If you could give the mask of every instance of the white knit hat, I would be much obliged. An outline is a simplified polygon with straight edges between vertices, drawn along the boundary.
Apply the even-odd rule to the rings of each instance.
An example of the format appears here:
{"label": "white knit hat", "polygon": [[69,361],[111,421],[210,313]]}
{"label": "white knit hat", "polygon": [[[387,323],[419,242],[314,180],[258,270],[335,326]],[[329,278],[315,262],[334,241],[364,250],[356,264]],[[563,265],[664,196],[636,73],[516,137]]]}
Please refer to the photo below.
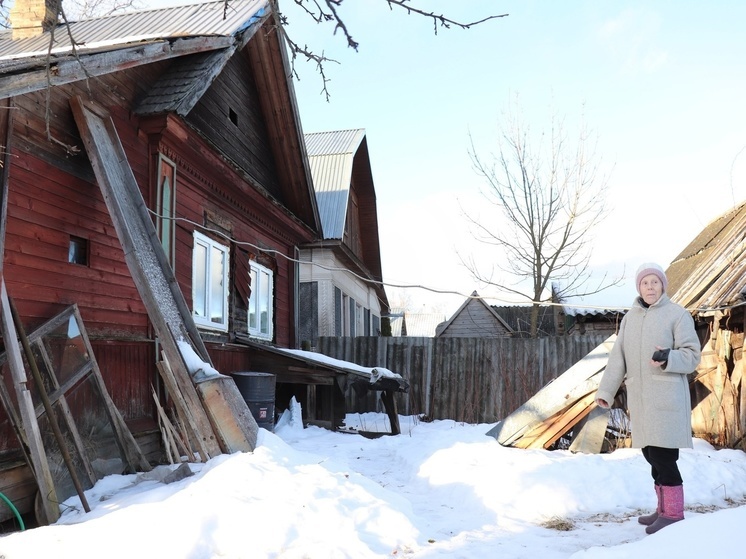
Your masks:
{"label": "white knit hat", "polygon": [[636,287],[639,294],[640,292],[640,283],[645,276],[653,274],[657,276],[661,282],[663,287],[663,292],[665,292],[667,287],[667,279],[665,273],[661,267],[655,263],[649,262],[641,265],[636,272]]}

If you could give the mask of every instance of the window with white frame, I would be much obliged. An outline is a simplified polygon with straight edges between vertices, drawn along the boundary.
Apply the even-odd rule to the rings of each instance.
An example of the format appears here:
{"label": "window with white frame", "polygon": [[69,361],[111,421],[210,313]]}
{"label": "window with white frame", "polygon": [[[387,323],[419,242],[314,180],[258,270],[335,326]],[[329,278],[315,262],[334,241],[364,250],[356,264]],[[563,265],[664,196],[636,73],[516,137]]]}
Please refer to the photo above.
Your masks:
{"label": "window with white frame", "polygon": [[261,339],[272,340],[273,334],[273,271],[255,262],[251,261],[250,265],[251,293],[248,304],[248,329],[250,335]]}
{"label": "window with white frame", "polygon": [[202,234],[195,232],[194,237],[192,290],[193,312],[195,323],[200,326],[223,330],[228,330],[228,288],[229,248]]}

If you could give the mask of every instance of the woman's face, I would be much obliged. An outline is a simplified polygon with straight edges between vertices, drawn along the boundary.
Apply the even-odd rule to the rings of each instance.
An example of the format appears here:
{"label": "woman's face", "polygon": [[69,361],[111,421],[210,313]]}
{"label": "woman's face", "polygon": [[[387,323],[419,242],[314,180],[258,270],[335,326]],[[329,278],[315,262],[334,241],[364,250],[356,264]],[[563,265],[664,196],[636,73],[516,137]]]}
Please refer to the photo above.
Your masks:
{"label": "woman's face", "polygon": [[656,274],[651,274],[644,276],[640,283],[640,294],[644,301],[649,305],[651,305],[658,301],[663,292],[663,286],[661,281]]}

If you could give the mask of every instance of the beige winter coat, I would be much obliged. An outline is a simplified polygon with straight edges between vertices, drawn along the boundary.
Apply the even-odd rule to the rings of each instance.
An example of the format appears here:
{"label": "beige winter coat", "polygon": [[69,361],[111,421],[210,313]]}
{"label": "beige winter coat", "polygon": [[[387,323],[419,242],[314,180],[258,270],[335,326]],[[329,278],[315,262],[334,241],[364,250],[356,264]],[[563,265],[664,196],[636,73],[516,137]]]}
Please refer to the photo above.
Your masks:
{"label": "beige winter coat", "polygon": [[[695,370],[700,360],[700,344],[691,315],[681,306],[672,302],[665,292],[658,301],[648,308],[643,307],[639,297],[621,322],[619,334],[610,354],[596,397],[611,403],[623,381],[626,380],[627,398],[631,424],[632,446],[638,448],[653,446],[669,448],[692,448],[692,443],[690,390],[687,375]],[[666,365],[661,368],[651,365],[651,359],[656,347],[671,348]]]}

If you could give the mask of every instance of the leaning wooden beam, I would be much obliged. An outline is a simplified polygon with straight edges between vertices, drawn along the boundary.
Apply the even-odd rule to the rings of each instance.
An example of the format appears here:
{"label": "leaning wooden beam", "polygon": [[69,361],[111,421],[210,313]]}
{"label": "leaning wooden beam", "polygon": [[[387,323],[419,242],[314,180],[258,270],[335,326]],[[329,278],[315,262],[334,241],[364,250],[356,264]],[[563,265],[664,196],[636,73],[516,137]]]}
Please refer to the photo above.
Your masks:
{"label": "leaning wooden beam", "polygon": [[72,312],[78,324],[80,336],[84,340],[92,370],[92,377],[97,386],[107,414],[114,430],[115,438],[132,472],[143,471],[150,471],[152,467],[143,453],[110,396],[105,384],[89,338],[77,305],[72,305]]}
{"label": "leaning wooden beam", "polygon": [[209,356],[158,238],[156,231],[110,115],[105,109],[74,96],[69,100],[72,111],[123,250],[128,267],[175,377],[179,390],[187,401],[208,458],[221,454],[222,449],[190,376],[178,345],[179,340],[188,343],[203,360],[209,362]]}
{"label": "leaning wooden beam", "polygon": [[256,447],[258,432],[258,426],[244,398],[239,391],[233,378],[226,375],[206,380],[196,385],[197,390],[202,400],[205,404],[205,408],[212,423],[215,432],[219,438],[221,446],[229,453],[237,451],[252,452]]}
{"label": "leaning wooden beam", "polygon": [[16,330],[13,321],[3,277],[0,287],[0,296],[2,307],[0,314],[0,319],[9,365],[14,381],[22,425],[30,450],[34,473],[39,489],[39,494],[42,502],[43,520],[50,524],[59,520],[60,514],[57,496],[38,425],[31,394],[26,385],[27,379],[18,342]]}
{"label": "leaning wooden beam", "polygon": [[181,456],[186,456],[189,461],[195,462],[196,458],[190,448],[184,442],[184,435],[178,432],[176,428],[171,421],[161,403],[154,387],[151,385],[154,402],[157,408],[159,424],[163,438],[164,446],[166,450],[171,464],[180,463],[182,462]]}

